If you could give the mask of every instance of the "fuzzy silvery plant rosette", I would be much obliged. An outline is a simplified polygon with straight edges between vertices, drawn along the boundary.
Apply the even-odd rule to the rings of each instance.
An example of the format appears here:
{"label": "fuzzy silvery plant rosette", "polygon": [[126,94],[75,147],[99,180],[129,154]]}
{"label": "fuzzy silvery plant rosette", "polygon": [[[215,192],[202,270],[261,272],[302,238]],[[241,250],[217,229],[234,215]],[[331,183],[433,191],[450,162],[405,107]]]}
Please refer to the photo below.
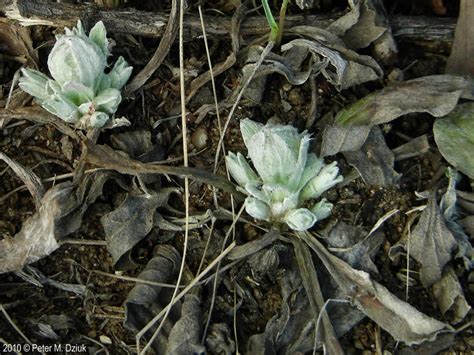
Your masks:
{"label": "fuzzy silvery plant rosette", "polygon": [[81,22],[78,21],[77,26],[71,30],[66,27],[64,35],[57,36],[57,40],[48,57],[48,68],[53,79],[34,69],[22,69],[22,76],[19,82],[21,89],[34,96],[44,109],[79,128],[84,129],[91,127],[103,127],[109,120],[110,116],[115,113],[122,99],[120,91],[130,77],[132,69],[123,57],[119,57],[112,68],[107,74],[103,71],[107,68],[107,58],[110,54],[109,45],[104,24],[100,21],[92,28],[87,36]]}
{"label": "fuzzy silvery plant rosette", "polygon": [[239,123],[244,142],[248,150],[248,154],[256,171],[256,173],[241,153],[229,153],[226,158],[228,168],[231,175],[240,186],[239,189],[248,195],[245,202],[246,212],[254,218],[274,223],[286,223],[292,230],[303,231],[312,227],[316,222],[329,216],[333,206],[324,198],[311,206],[307,201],[319,198],[325,191],[342,181],[343,177],[338,174],[339,170],[335,162],[327,165],[313,153],[308,152],[310,140],[310,135],[305,132],[300,134],[294,126],[270,124],[263,125],[245,118]]}

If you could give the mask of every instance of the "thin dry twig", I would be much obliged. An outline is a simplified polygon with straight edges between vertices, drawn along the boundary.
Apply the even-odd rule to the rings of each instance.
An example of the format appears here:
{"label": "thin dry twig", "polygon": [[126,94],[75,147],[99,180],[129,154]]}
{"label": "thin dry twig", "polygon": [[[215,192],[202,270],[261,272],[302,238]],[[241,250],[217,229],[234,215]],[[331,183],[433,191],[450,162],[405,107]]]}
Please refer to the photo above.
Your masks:
{"label": "thin dry twig", "polygon": [[236,354],[239,354],[238,331],[237,333],[237,283],[234,279],[233,299],[234,303],[233,312],[233,326],[234,340],[236,348],[235,347]]}
{"label": "thin dry twig", "polygon": [[[179,55],[180,77],[181,115],[183,142],[183,158],[184,167],[188,168],[188,155],[187,132],[186,109],[185,83],[184,72],[184,59],[183,36],[184,8],[184,0],[180,0],[179,7]],[[186,175],[184,179],[184,186],[185,220],[183,254],[176,284],[169,304],[174,304],[179,288],[180,283],[182,278],[186,261],[186,256],[188,247],[189,235],[189,179]],[[155,336],[158,335],[164,324],[172,307],[168,307],[164,314],[160,324],[155,332],[140,354],[144,354],[153,342]],[[173,0],[173,4],[176,9],[176,0]],[[140,341],[137,337],[137,343]]]}
{"label": "thin dry twig", "polygon": [[205,259],[210,242],[211,239],[213,234],[215,223],[217,219],[214,217],[212,217],[211,220],[211,226],[209,231],[209,235],[207,239],[206,243],[201,260],[197,271],[196,274],[199,274],[204,264]]}
{"label": "thin dry twig", "polygon": [[179,23],[177,20],[178,8],[176,0],[172,0],[171,10],[166,28],[163,34],[163,36],[157,49],[153,56],[144,68],[140,71],[126,88],[126,95],[129,96],[135,92],[146,83],[146,82],[158,68],[166,57],[167,56],[176,36]]}
{"label": "thin dry twig", "polygon": [[42,124],[52,124],[56,128],[62,133],[70,137],[76,141],[80,141],[81,139],[77,133],[65,122],[45,110],[39,106],[34,106],[30,107],[20,107],[13,109],[0,109],[0,121],[4,119],[27,120],[27,121]]}
{"label": "thin dry twig", "polygon": [[341,299],[328,299],[324,304],[319,313],[315,326],[315,337],[313,350],[313,354],[316,354],[318,339],[319,327],[323,318],[323,315],[327,316],[327,310],[326,312],[327,307],[331,302],[342,303],[351,303],[347,300]]}
{"label": "thin dry twig", "polygon": [[[177,286],[173,284],[171,284],[161,283],[147,280],[128,276],[111,274],[112,273],[108,273],[98,270],[92,270],[91,273],[94,273],[99,275],[108,277],[125,281],[129,281],[131,282],[145,284],[153,286],[157,286],[167,288],[174,288]],[[185,286],[180,286],[181,288]]]}
{"label": "thin dry twig", "polygon": [[[211,299],[211,303],[209,307],[207,321],[203,333],[201,343],[204,343],[207,333],[208,328],[210,323],[215,302],[215,298],[217,293],[217,288],[219,271],[221,263],[219,262],[216,267],[216,271],[213,283],[213,290]],[[238,220],[240,216],[243,212],[245,207],[244,203],[241,208],[233,220],[233,222],[222,243],[222,248],[221,253],[223,252],[229,236],[230,236],[230,232],[235,230],[235,225]]]}
{"label": "thin dry twig", "polygon": [[182,177],[188,177],[217,187],[232,194],[239,199],[243,199],[244,195],[235,189],[235,185],[223,177],[208,172],[208,171],[191,167],[179,166],[170,166],[140,162],[123,156],[118,153],[108,146],[102,145],[96,145],[90,142],[84,142],[88,149],[88,153],[86,158],[88,162],[101,167],[117,171],[123,174],[138,175],[143,173],[160,174],[165,174]]}
{"label": "thin dry twig", "polygon": [[4,305],[0,304],[0,312],[2,312],[4,316],[10,324],[15,330],[27,343],[31,345],[32,343],[29,339],[19,328],[13,321],[6,310],[3,306]]}

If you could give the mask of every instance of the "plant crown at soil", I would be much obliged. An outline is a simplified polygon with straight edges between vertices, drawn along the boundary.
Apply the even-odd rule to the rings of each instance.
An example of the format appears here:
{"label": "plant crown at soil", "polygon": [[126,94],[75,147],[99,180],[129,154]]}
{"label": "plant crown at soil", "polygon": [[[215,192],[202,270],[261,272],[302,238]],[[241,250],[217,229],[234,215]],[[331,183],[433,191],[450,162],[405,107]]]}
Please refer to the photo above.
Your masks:
{"label": "plant crown at soil", "polygon": [[111,115],[115,113],[122,99],[120,91],[130,77],[132,69],[123,57],[119,57],[109,72],[103,73],[107,66],[107,58],[110,54],[109,45],[104,24],[100,20],[91,30],[88,36],[79,20],[77,26],[71,30],[66,27],[64,35],[57,36],[57,40],[48,57],[48,68],[53,79],[34,69],[24,68],[18,85],[25,91],[36,98],[43,108],[67,122],[75,124],[78,128],[101,127],[107,123]]}
{"label": "plant crown at soil", "polygon": [[239,189],[248,195],[245,202],[247,213],[255,218],[273,223],[286,223],[292,230],[303,231],[312,227],[316,222],[329,216],[333,205],[324,198],[311,206],[307,201],[319,198],[324,192],[344,179],[339,173],[336,162],[327,165],[313,153],[309,153],[310,135],[305,132],[299,134],[295,127],[289,125],[261,124],[244,118],[240,124],[241,133],[254,169],[250,165],[241,153],[229,152],[226,158],[229,171],[232,176],[239,185]]}

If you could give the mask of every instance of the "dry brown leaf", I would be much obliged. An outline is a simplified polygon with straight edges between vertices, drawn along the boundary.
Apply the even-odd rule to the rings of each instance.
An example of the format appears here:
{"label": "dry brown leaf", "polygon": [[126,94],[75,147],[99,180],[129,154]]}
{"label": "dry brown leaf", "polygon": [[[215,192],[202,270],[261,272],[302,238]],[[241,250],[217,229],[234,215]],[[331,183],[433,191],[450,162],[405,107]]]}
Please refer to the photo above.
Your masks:
{"label": "dry brown leaf", "polygon": [[344,155],[350,165],[352,165],[359,173],[364,181],[367,185],[382,186],[392,186],[397,184],[399,179],[399,175],[394,169],[394,154],[388,147],[380,127],[373,127],[367,139],[360,149],[355,151],[348,151],[344,152]]}
{"label": "dry brown leaf", "polygon": [[34,215],[30,217],[23,223],[22,228],[13,238],[4,239],[0,241],[0,274],[8,272],[21,270],[24,266],[50,254],[59,247],[55,232],[57,220],[63,215],[63,205],[65,200],[69,199],[74,190],[74,186],[70,183],[63,183],[56,186],[47,191],[40,203],[40,207]]}
{"label": "dry brown leaf", "polygon": [[446,225],[444,218],[433,194],[430,198],[427,206],[422,213],[419,221],[412,233],[410,237],[410,256],[421,264],[420,273],[420,277],[421,281],[425,287],[430,286],[442,277],[444,265],[452,259],[452,253],[455,249],[457,245],[456,241],[451,232]]}
{"label": "dry brown leaf", "polygon": [[396,339],[410,345],[419,344],[426,341],[435,339],[438,334],[445,332],[454,331],[449,325],[441,322],[422,313],[409,304],[399,299],[383,286],[370,278],[368,273],[353,269],[350,265],[333,255],[315,238],[307,233],[301,233],[301,237],[316,253],[341,289],[359,309]]}
{"label": "dry brown leaf", "polygon": [[17,60],[22,62],[29,66],[38,69],[38,57],[36,52],[33,48],[29,29],[25,27],[17,25],[6,19],[0,19],[0,52],[8,53],[10,55],[16,57]]}
{"label": "dry brown leaf", "polygon": [[154,226],[154,216],[158,207],[166,206],[171,193],[175,192],[175,189],[169,188],[160,191],[156,193],[136,195],[131,194],[113,211],[101,217],[101,223],[104,229],[106,236],[108,250],[112,256],[115,268],[121,270],[126,269],[128,265],[127,259],[133,247],[141,240],[146,237]]}
{"label": "dry brown leaf", "polygon": [[449,310],[451,314],[447,317],[455,323],[462,321],[471,308],[466,300],[461,286],[458,277],[452,268],[449,268],[445,273],[442,278],[435,283],[432,288],[433,294],[437,301],[438,305],[444,316]]}
{"label": "dry brown leaf", "polygon": [[22,181],[27,187],[33,198],[35,205],[38,210],[41,205],[41,200],[44,194],[44,188],[40,178],[29,169],[24,167],[20,164],[14,160],[10,158],[2,152],[0,152],[0,160],[5,161],[8,165],[16,174]]}

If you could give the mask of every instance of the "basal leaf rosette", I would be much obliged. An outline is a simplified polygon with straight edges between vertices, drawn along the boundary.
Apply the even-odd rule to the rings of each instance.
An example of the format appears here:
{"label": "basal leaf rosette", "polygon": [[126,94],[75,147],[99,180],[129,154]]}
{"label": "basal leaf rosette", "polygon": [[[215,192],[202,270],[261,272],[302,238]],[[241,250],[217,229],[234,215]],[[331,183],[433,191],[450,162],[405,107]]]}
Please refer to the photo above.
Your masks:
{"label": "basal leaf rosette", "polygon": [[246,199],[246,212],[254,218],[274,223],[286,223],[292,230],[303,231],[312,227],[316,222],[329,216],[332,208],[332,204],[322,199],[309,208],[307,201],[319,198],[326,191],[338,183],[343,179],[335,162],[327,165],[313,153],[308,153],[310,137],[306,132],[300,134],[294,127],[287,125],[262,124],[246,119],[241,121],[240,128],[253,168],[241,153],[229,153],[226,158],[228,168],[231,175],[239,185],[239,189],[248,195]]}
{"label": "basal leaf rosette", "polygon": [[75,124],[78,128],[101,127],[108,123],[109,119],[116,111],[122,99],[120,91],[130,77],[133,68],[120,56],[108,74],[104,73],[107,67],[107,58],[110,54],[109,45],[104,24],[100,21],[95,25],[87,36],[80,20],[74,29],[65,29],[65,34],[58,36],[55,44],[48,57],[48,66],[52,79],[40,72],[29,68],[23,69],[19,84],[22,89],[36,98],[43,108],[67,122]]}

